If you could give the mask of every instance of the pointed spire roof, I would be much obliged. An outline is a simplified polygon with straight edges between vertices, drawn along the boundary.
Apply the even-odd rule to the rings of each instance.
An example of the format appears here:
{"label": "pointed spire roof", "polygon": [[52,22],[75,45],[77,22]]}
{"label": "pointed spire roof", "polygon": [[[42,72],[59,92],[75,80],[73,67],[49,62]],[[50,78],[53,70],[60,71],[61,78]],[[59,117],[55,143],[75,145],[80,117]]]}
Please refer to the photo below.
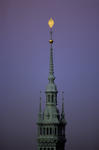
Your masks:
{"label": "pointed spire roof", "polygon": [[54,70],[53,57],[53,50],[52,43],[53,45],[52,34],[52,29],[50,29],[50,41],[49,39],[50,47],[50,56],[49,69],[49,78],[48,76],[49,81],[54,82],[55,79],[54,74]]}
{"label": "pointed spire roof", "polygon": [[54,74],[54,70],[53,57],[53,47],[52,46],[53,42],[52,35],[53,31],[52,33],[52,28],[54,24],[54,22],[52,18],[51,18],[48,23],[50,28],[50,41],[49,39],[50,47],[50,54],[49,67],[49,74],[48,78],[49,82],[47,87],[46,90],[48,92],[52,92],[50,91],[55,92],[57,92],[57,88],[54,82],[55,78]]}

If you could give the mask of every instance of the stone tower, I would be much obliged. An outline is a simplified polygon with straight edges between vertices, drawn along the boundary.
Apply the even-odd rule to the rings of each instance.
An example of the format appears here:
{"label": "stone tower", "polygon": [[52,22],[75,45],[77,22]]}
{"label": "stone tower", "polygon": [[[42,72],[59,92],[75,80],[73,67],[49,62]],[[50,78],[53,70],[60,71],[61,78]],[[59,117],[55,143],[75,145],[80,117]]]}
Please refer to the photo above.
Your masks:
{"label": "stone tower", "polygon": [[49,69],[49,73],[48,80],[49,80],[48,84],[46,88],[45,95],[46,93],[46,104],[45,109],[42,113],[41,106],[41,96],[40,98],[40,102],[38,118],[38,123],[37,121],[38,129],[38,135],[37,139],[38,145],[38,150],[65,150],[65,144],[66,140],[65,133],[65,128],[66,124],[64,110],[64,102],[63,91],[62,94],[62,110],[60,114],[59,111],[57,107],[57,95],[58,91],[56,85],[54,81],[55,79],[54,73],[53,58],[53,50],[52,43],[53,45],[52,34],[52,28],[54,24],[54,22],[52,18],[51,18],[48,23],[50,28],[50,41],[49,39],[50,47],[50,56]]}

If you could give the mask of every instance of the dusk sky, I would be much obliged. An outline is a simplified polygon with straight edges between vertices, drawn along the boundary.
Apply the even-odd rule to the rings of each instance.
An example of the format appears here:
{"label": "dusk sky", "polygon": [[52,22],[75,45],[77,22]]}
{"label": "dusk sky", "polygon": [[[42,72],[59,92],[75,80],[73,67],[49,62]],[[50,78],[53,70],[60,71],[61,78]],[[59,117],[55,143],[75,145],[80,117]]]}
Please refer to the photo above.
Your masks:
{"label": "dusk sky", "polygon": [[36,126],[40,97],[40,89],[42,92],[42,106],[44,109],[45,101],[45,89],[48,82],[49,64],[49,54],[50,46],[48,42],[49,40],[49,33],[48,20],[52,17],[55,22],[53,29],[53,38],[54,42],[53,46],[54,60],[54,73],[56,78],[55,82],[59,91],[58,96],[58,107],[61,112],[61,91],[64,91],[65,107],[65,113],[67,122],[66,133],[67,141],[66,146],[66,150],[99,150],[99,0],[27,0],[0,0],[0,150],[37,150],[37,124]]}

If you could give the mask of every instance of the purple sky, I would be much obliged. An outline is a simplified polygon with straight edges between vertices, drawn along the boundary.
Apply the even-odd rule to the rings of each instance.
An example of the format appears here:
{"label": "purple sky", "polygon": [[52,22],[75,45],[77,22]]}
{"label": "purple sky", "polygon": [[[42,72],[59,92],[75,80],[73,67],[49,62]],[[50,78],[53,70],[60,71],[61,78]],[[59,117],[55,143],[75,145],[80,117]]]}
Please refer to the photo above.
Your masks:
{"label": "purple sky", "polygon": [[[48,21],[51,16],[55,19],[55,23],[53,36],[54,42],[53,46],[54,50],[54,64],[56,80],[55,81],[59,91],[58,98],[58,106],[61,111],[61,96],[60,91],[64,90],[65,104],[65,113],[68,124],[66,129],[67,139],[66,150],[99,150],[98,144],[99,140],[99,112],[98,108],[99,102],[99,0],[38,0],[0,0],[0,150],[36,150],[37,144],[36,140],[37,128],[36,126],[39,101],[40,90],[45,91],[45,88],[48,82],[49,56],[49,34]],[[45,102],[45,95],[43,92],[42,96],[43,106]]]}

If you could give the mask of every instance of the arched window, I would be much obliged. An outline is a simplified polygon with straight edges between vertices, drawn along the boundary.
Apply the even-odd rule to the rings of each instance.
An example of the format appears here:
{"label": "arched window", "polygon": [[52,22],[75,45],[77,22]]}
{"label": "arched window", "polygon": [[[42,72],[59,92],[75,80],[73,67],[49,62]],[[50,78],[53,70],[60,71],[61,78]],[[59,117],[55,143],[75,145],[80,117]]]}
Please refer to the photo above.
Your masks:
{"label": "arched window", "polygon": [[45,128],[43,128],[43,133],[45,136]]}
{"label": "arched window", "polygon": [[47,136],[48,134],[48,127],[47,129]]}
{"label": "arched window", "polygon": [[54,100],[54,95],[52,95],[52,104]]}
{"label": "arched window", "polygon": [[52,128],[50,128],[50,136],[52,133]]}

